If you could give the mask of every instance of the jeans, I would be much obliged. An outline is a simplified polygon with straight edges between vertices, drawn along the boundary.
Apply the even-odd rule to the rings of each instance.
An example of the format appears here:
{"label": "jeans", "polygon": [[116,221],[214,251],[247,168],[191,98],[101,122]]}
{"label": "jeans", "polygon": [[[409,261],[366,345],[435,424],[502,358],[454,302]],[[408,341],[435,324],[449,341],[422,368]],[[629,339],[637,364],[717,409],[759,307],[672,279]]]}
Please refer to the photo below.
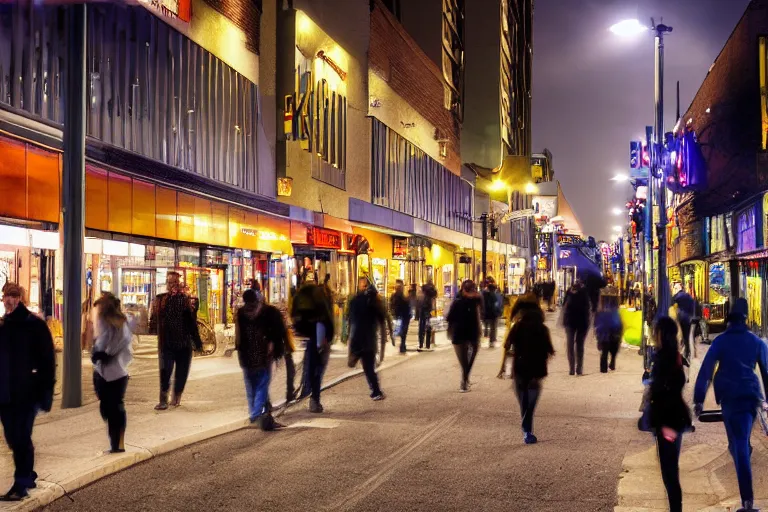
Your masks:
{"label": "jeans", "polygon": [[13,454],[15,468],[14,477],[16,487],[27,489],[33,486],[37,475],[33,471],[35,454],[32,439],[32,432],[37,411],[37,407],[31,403],[21,405],[6,405],[0,406],[0,421],[3,427],[6,441]]}
{"label": "jeans", "polygon": [[305,352],[305,361],[304,366],[306,374],[305,387],[307,384],[312,400],[319,402],[320,398],[322,378],[325,370],[325,365],[328,359],[327,354],[322,353],[318,347],[314,338],[307,340]]}
{"label": "jeans", "polygon": [[754,422],[757,414],[755,407],[733,405],[722,403],[723,419],[729,444],[729,449],[735,465],[742,502],[754,500],[751,463],[751,456],[752,450],[750,442],[750,438]]}
{"label": "jeans", "polygon": [[295,364],[292,353],[286,351],[285,357],[286,379],[286,401],[290,402],[294,399],[295,389],[295,379],[296,369]]}
{"label": "jeans", "polygon": [[107,422],[111,450],[124,449],[124,435],[127,424],[127,418],[124,401],[126,391],[129,378],[128,376],[109,382],[104,379],[100,374],[94,372],[94,387],[96,394],[100,401],[100,413],[103,420]]}
{"label": "jeans", "polygon": [[174,385],[174,393],[179,395],[183,393],[190,371],[192,356],[192,351],[190,347],[185,349],[166,349],[161,352],[159,357],[160,375],[161,392],[167,394],[170,389],[170,383],[175,365],[176,371]]}
{"label": "jeans", "polygon": [[656,436],[658,453],[662,476],[662,479],[666,489],[668,497],[670,512],[682,512],[682,491],[679,478],[679,460],[682,442],[682,433],[678,433],[677,439],[673,442],[667,441],[659,431]]}
{"label": "jeans", "polygon": [[372,397],[382,394],[381,389],[380,391],[378,376],[376,372],[376,353],[374,352],[367,351],[360,354],[360,357],[365,375],[370,388]]}
{"label": "jeans", "polygon": [[466,342],[454,343],[454,348],[462,370],[462,382],[468,383],[470,374],[479,346],[479,341],[468,341]]}
{"label": "jeans", "polygon": [[408,315],[404,315],[399,317],[400,323],[400,330],[399,334],[401,339],[400,352],[406,352],[406,341],[410,320],[410,312]]}
{"label": "jeans", "polygon": [[566,327],[566,334],[567,354],[569,365],[570,374],[578,373],[580,376],[583,372],[584,345],[587,332],[587,328],[580,328]]}
{"label": "jeans", "polygon": [[522,423],[522,429],[524,433],[533,433],[533,418],[535,410],[541,390],[540,380],[536,379],[532,379],[526,381],[515,379],[515,389],[520,407]]}
{"label": "jeans", "polygon": [[484,333],[486,337],[489,337],[489,343],[494,344],[497,340],[497,336],[498,318],[491,319],[484,319]]}
{"label": "jeans", "polygon": [[246,395],[249,411],[249,417],[251,421],[255,421],[258,417],[267,412],[266,408],[271,377],[271,368],[265,368],[249,369],[245,368],[243,370],[245,383]]}
{"label": "jeans", "polygon": [[429,349],[431,345],[430,319],[431,317],[430,312],[426,312],[422,311],[419,316],[418,325],[418,330],[419,348],[423,348],[426,337],[426,348]]}

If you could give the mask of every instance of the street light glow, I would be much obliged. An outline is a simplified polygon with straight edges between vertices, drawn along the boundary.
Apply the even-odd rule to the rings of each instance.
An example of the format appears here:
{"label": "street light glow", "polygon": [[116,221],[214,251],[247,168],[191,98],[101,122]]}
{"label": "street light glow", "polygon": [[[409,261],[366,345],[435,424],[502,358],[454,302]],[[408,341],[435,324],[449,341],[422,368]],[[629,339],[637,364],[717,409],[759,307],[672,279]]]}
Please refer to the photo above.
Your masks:
{"label": "street light glow", "polygon": [[622,208],[614,207],[612,210],[613,215],[615,215],[617,216],[622,214],[623,212]]}
{"label": "street light glow", "polygon": [[525,185],[525,193],[530,195],[538,192],[538,187],[533,183],[530,182]]}
{"label": "street light glow", "polygon": [[613,227],[613,230],[617,232],[622,232],[624,227],[617,225]]}
{"label": "street light glow", "polygon": [[630,179],[629,175],[620,173],[618,173],[610,180],[620,182],[626,182],[630,180]]}
{"label": "street light glow", "polygon": [[500,179],[495,179],[491,184],[491,190],[496,192],[504,190],[507,186],[505,182]]}
{"label": "street light glow", "polygon": [[628,19],[619,22],[611,26],[609,30],[616,35],[623,37],[632,36],[636,35],[648,30],[648,27],[644,25],[637,19]]}

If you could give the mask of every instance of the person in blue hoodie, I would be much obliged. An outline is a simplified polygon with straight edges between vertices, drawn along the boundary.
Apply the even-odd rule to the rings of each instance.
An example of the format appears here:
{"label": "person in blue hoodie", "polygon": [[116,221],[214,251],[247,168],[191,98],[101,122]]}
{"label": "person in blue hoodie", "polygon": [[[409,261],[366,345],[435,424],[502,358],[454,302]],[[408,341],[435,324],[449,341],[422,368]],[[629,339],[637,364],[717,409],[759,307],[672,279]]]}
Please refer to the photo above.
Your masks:
{"label": "person in blue hoodie", "polygon": [[[714,376],[715,396],[717,403],[721,405],[729,447],[735,465],[743,508],[739,511],[754,511],[753,504],[754,498],[752,480],[750,438],[758,407],[764,406],[764,390],[768,392],[768,346],[758,337],[749,331],[746,321],[748,316],[748,304],[745,298],[738,298],[734,303],[728,318],[728,326],[725,332],[714,340],[703,361],[696,383],[694,395],[694,410],[697,416],[701,413],[708,388]],[[762,387],[755,372],[755,366],[759,367],[762,380]]]}

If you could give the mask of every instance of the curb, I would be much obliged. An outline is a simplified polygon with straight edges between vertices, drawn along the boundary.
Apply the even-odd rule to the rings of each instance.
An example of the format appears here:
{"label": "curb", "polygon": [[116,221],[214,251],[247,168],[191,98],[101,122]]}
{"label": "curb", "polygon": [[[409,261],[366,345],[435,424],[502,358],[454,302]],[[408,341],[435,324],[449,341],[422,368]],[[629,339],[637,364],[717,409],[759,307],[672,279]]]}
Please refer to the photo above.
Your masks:
{"label": "curb", "polygon": [[[128,446],[136,450],[104,459],[104,463],[81,474],[64,479],[59,482],[53,482],[40,478],[38,482],[38,488],[31,493],[29,498],[9,506],[0,504],[0,512],[22,512],[33,511],[51,504],[55,501],[68,495],[101,479],[164,454],[207,440],[244,429],[250,426],[248,419],[244,418],[165,442],[151,449],[135,445]],[[323,392],[364,373],[362,369],[354,368],[322,386]],[[395,356],[387,360],[377,369],[377,373],[403,363],[422,353],[405,356]],[[283,399],[272,406],[276,417],[282,416],[290,408],[306,400],[306,398],[289,404]],[[438,351],[447,349],[450,345],[441,345],[433,350]]]}

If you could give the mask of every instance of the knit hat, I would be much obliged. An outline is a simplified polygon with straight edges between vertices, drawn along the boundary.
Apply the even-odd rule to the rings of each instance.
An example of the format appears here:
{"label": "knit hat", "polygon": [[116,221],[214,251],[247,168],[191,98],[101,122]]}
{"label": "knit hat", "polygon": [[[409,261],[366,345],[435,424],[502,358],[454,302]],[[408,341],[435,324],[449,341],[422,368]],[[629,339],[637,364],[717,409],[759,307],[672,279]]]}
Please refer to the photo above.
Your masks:
{"label": "knit hat", "polygon": [[21,287],[17,284],[12,282],[7,282],[2,289],[2,295],[4,296],[15,297],[19,298],[23,297],[23,291]]}
{"label": "knit hat", "polygon": [[730,315],[728,316],[737,317],[744,320],[748,317],[749,312],[748,303],[745,298],[737,298],[734,302],[731,308]]}

